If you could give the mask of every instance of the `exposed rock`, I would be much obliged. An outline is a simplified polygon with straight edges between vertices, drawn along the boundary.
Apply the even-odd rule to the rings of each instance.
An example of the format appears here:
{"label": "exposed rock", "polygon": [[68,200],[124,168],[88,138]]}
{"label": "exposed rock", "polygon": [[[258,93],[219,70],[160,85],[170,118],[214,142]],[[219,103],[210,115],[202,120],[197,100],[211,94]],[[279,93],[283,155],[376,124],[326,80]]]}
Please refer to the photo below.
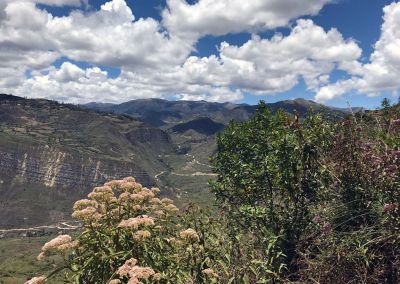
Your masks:
{"label": "exposed rock", "polygon": [[25,149],[20,148],[10,152],[0,148],[0,175],[6,175],[10,177],[22,178],[28,182],[32,182],[44,185],[48,187],[63,187],[70,188],[74,187],[87,188],[100,185],[108,180],[122,178],[128,176],[133,176],[140,182],[145,185],[154,185],[154,182],[145,171],[138,166],[132,163],[120,161],[95,159],[89,157],[74,155],[67,153],[48,147],[38,146],[40,147]]}

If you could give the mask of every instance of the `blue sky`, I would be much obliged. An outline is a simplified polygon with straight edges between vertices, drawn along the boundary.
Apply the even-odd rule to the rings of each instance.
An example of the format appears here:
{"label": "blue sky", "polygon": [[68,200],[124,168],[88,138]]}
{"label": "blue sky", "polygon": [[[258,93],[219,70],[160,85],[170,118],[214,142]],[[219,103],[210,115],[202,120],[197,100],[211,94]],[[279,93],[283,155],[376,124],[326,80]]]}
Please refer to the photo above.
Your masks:
{"label": "blue sky", "polygon": [[[313,4],[294,4],[293,0],[254,0],[254,6],[241,11],[240,0],[213,0],[186,1],[182,0],[91,0],[83,4],[78,0],[28,0],[33,3],[6,0],[0,8],[0,31],[7,36],[0,37],[0,58],[17,58],[18,67],[5,65],[3,75],[0,67],[0,90],[30,97],[44,97],[77,103],[92,101],[121,102],[138,98],[160,97],[170,99],[225,101],[254,104],[261,99],[271,102],[298,97],[317,100],[328,105],[342,107],[349,105],[376,108],[384,96],[396,102],[400,85],[400,56],[396,49],[400,48],[399,27],[400,4],[396,1],[378,0],[318,0]],[[39,20],[17,21],[27,17],[34,17]],[[24,39],[34,42],[30,46]]]}

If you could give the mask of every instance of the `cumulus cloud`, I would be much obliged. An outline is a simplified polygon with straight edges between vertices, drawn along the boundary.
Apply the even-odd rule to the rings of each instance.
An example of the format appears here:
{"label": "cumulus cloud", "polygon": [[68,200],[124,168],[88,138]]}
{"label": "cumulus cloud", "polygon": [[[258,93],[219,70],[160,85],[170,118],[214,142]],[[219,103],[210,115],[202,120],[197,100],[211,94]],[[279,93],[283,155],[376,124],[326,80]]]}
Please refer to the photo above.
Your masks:
{"label": "cumulus cloud", "polygon": [[23,82],[26,70],[33,70],[44,69],[50,66],[52,62],[59,57],[59,53],[55,51],[51,51],[52,46],[48,36],[44,32],[44,26],[48,21],[49,15],[45,12],[37,9],[34,3],[14,1],[4,6],[3,15],[0,21],[0,79],[0,87],[13,87]]}
{"label": "cumulus cloud", "polygon": [[329,75],[333,70],[342,68],[347,63],[356,62],[361,55],[361,50],[353,40],[345,40],[335,28],[327,31],[316,25],[310,20],[299,20],[288,36],[276,35],[269,39],[262,39],[256,36],[241,46],[236,46],[223,42],[219,49],[220,53],[219,57],[213,55],[209,57],[201,58],[192,56],[188,58],[181,68],[168,76],[170,80],[183,82],[187,85],[193,85],[197,84],[228,88],[232,86],[242,91],[260,95],[284,92],[293,88],[298,82],[300,78],[304,79],[309,89],[314,90],[318,89],[321,85],[326,84],[329,79]]}
{"label": "cumulus cloud", "polygon": [[324,5],[333,1],[329,0],[297,1],[299,0],[253,0],[249,1],[237,0],[199,0],[196,4],[190,5],[184,0],[167,0],[168,9],[163,11],[163,23],[169,29],[171,33],[190,38],[198,38],[205,35],[222,35],[247,31],[254,32],[285,26],[292,20],[304,15],[314,15],[318,13]]}
{"label": "cumulus cloud", "polygon": [[[62,56],[78,61],[84,61],[103,66],[111,66],[128,70],[159,69],[169,66],[183,63],[192,49],[192,44],[170,36],[161,28],[160,23],[151,18],[135,20],[133,13],[124,0],[114,0],[104,4],[98,11],[87,13],[77,10],[64,17],[54,17],[47,12],[38,8],[33,1],[15,1],[3,3],[3,8],[0,23],[0,55],[3,60],[1,64],[8,66],[7,70],[0,69],[0,77],[11,77],[2,81],[1,85],[11,86],[20,82],[16,77],[23,77],[26,71],[49,68],[52,62]],[[53,4],[73,4],[73,1],[46,1]]]}
{"label": "cumulus cloud", "polygon": [[156,97],[160,98],[167,95],[173,96],[177,99],[189,100],[187,99],[199,100],[206,99],[212,101],[224,101],[241,99],[242,95],[240,91],[222,87],[198,84],[190,84],[186,81],[181,81],[182,77],[170,74],[165,78],[162,73],[150,74],[144,74],[127,71],[122,73],[116,78],[110,78],[108,72],[97,67],[92,67],[83,69],[76,65],[69,62],[65,62],[58,69],[53,67],[46,72],[33,72],[31,77],[14,89],[14,93],[18,95],[28,94],[32,97],[37,98],[43,97],[43,93],[48,98],[76,103],[84,103],[94,101],[98,101],[117,102],[125,101],[133,99]]}
{"label": "cumulus cloud", "polygon": [[275,93],[289,90],[296,85],[300,76],[304,79],[309,89],[314,90],[322,83],[326,81],[328,75],[336,68],[341,68],[342,63],[356,61],[361,55],[361,50],[353,40],[345,40],[335,28],[327,31],[316,25],[310,20],[299,20],[288,36],[276,35],[269,40],[260,38],[256,36],[241,47],[232,46],[224,42],[221,46],[221,59],[228,68],[236,71],[232,76],[232,83],[254,93]]}
{"label": "cumulus cloud", "polygon": [[[185,100],[234,101],[243,98],[244,93],[256,95],[274,94],[289,91],[303,79],[309,90],[317,93],[316,100],[327,101],[355,89],[370,94],[378,93],[383,90],[397,90],[400,84],[400,3],[391,4],[385,8],[381,35],[368,64],[362,64],[360,58],[362,51],[354,40],[344,38],[337,29],[325,30],[310,20],[301,19],[294,22],[288,35],[276,34],[270,38],[261,38],[256,32],[286,25],[301,15],[316,14],[329,0],[304,1],[286,0],[255,0],[248,3],[234,0],[201,0],[192,5],[182,0],[169,0],[161,22],[151,18],[135,18],[134,13],[124,0],[112,0],[104,4],[96,11],[75,10],[65,17],[57,17],[37,7],[37,2],[55,5],[79,5],[81,1],[69,0],[7,1],[0,3],[0,92],[8,92],[23,96],[44,97],[78,103],[93,101],[119,102],[137,98],[160,97],[172,97]],[[191,55],[197,40],[204,35],[219,35],[244,31],[253,33],[251,39],[239,46],[226,42],[220,44],[217,55],[201,57]],[[348,73],[351,79],[330,83],[330,76],[337,69]],[[122,71],[118,77],[111,76],[101,66],[114,67]],[[67,60],[58,68],[53,66],[55,59]],[[86,68],[80,64],[71,62],[85,62]]]}
{"label": "cumulus cloud", "polygon": [[364,64],[358,63],[348,67],[348,72],[353,75],[350,79],[339,81],[335,83],[326,85],[319,90],[315,98],[319,101],[326,101],[341,96],[346,93],[354,90],[362,94],[366,94],[372,96],[376,95],[383,91],[389,91],[396,92],[400,87],[400,3],[392,3],[384,8],[384,12],[383,23],[381,29],[381,35],[379,39],[375,44],[373,52],[368,63]]}
{"label": "cumulus cloud", "polygon": [[151,18],[135,20],[133,13],[124,0],[114,0],[101,6],[100,10],[94,13],[88,14],[78,11],[73,12],[67,17],[55,18],[48,22],[47,29],[58,50],[64,55],[77,61],[85,61],[106,66],[118,67],[133,70],[140,70],[144,68],[158,68],[182,63],[191,51],[193,44],[182,41],[178,38],[169,36],[161,27],[159,22]]}
{"label": "cumulus cloud", "polygon": [[313,90],[318,88],[329,80],[329,74],[336,68],[341,68],[342,63],[355,61],[361,56],[361,51],[355,42],[351,40],[345,40],[337,30],[333,29],[326,31],[309,20],[299,20],[288,36],[276,35],[269,39],[262,39],[256,36],[241,46],[236,46],[223,42],[219,48],[220,56],[198,57],[190,55],[182,65],[172,65],[157,69],[142,69],[141,71],[125,69],[118,78],[109,78],[106,73],[100,77],[94,77],[91,73],[93,68],[84,70],[73,64],[66,62],[58,70],[54,68],[47,74],[38,73],[24,84],[24,88],[18,88],[17,92],[22,94],[29,89],[32,95],[39,96],[44,93],[57,100],[60,93],[74,101],[89,101],[94,100],[96,96],[108,101],[126,100],[136,98],[174,96],[179,99],[188,100],[233,101],[241,99],[245,92],[256,94],[266,94],[283,92],[289,90],[295,86],[301,77],[305,80],[309,88]]}

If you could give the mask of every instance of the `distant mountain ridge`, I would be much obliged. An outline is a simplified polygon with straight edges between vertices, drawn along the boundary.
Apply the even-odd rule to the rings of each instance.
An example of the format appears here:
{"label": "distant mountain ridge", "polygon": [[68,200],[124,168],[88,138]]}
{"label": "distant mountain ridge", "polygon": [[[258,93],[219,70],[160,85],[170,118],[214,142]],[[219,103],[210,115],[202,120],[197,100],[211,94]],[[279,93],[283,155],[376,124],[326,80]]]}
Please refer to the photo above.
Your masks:
{"label": "distant mountain ridge", "polygon": [[[201,101],[171,101],[160,99],[138,99],[119,104],[113,104],[91,103],[83,105],[85,107],[101,111],[125,114],[138,118],[156,127],[169,128],[181,123],[186,123],[192,120],[202,117],[208,117],[217,123],[228,124],[230,120],[238,121],[242,121],[246,120],[256,112],[257,105],[225,103],[220,103]],[[341,117],[345,116],[352,112],[359,112],[361,108],[348,109],[329,107],[310,100],[300,99],[288,100],[273,103],[266,103],[275,111],[281,109],[293,114],[295,109],[304,115],[311,109],[318,111],[326,110],[329,114]]]}

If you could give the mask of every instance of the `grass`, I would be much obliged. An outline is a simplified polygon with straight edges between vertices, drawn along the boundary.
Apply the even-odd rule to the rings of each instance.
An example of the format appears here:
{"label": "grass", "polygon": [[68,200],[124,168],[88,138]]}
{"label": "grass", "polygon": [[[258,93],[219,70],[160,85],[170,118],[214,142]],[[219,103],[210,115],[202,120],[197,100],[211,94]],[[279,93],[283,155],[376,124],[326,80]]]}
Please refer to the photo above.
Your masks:
{"label": "grass", "polygon": [[[23,283],[32,277],[49,274],[54,268],[55,263],[60,260],[55,259],[52,263],[40,262],[35,259],[39,253],[42,246],[48,241],[55,237],[48,236],[44,237],[26,237],[7,239],[9,238],[0,239],[0,284],[10,284]],[[63,283],[64,277],[62,276],[58,276],[51,279],[51,283],[57,284],[59,283]]]}

